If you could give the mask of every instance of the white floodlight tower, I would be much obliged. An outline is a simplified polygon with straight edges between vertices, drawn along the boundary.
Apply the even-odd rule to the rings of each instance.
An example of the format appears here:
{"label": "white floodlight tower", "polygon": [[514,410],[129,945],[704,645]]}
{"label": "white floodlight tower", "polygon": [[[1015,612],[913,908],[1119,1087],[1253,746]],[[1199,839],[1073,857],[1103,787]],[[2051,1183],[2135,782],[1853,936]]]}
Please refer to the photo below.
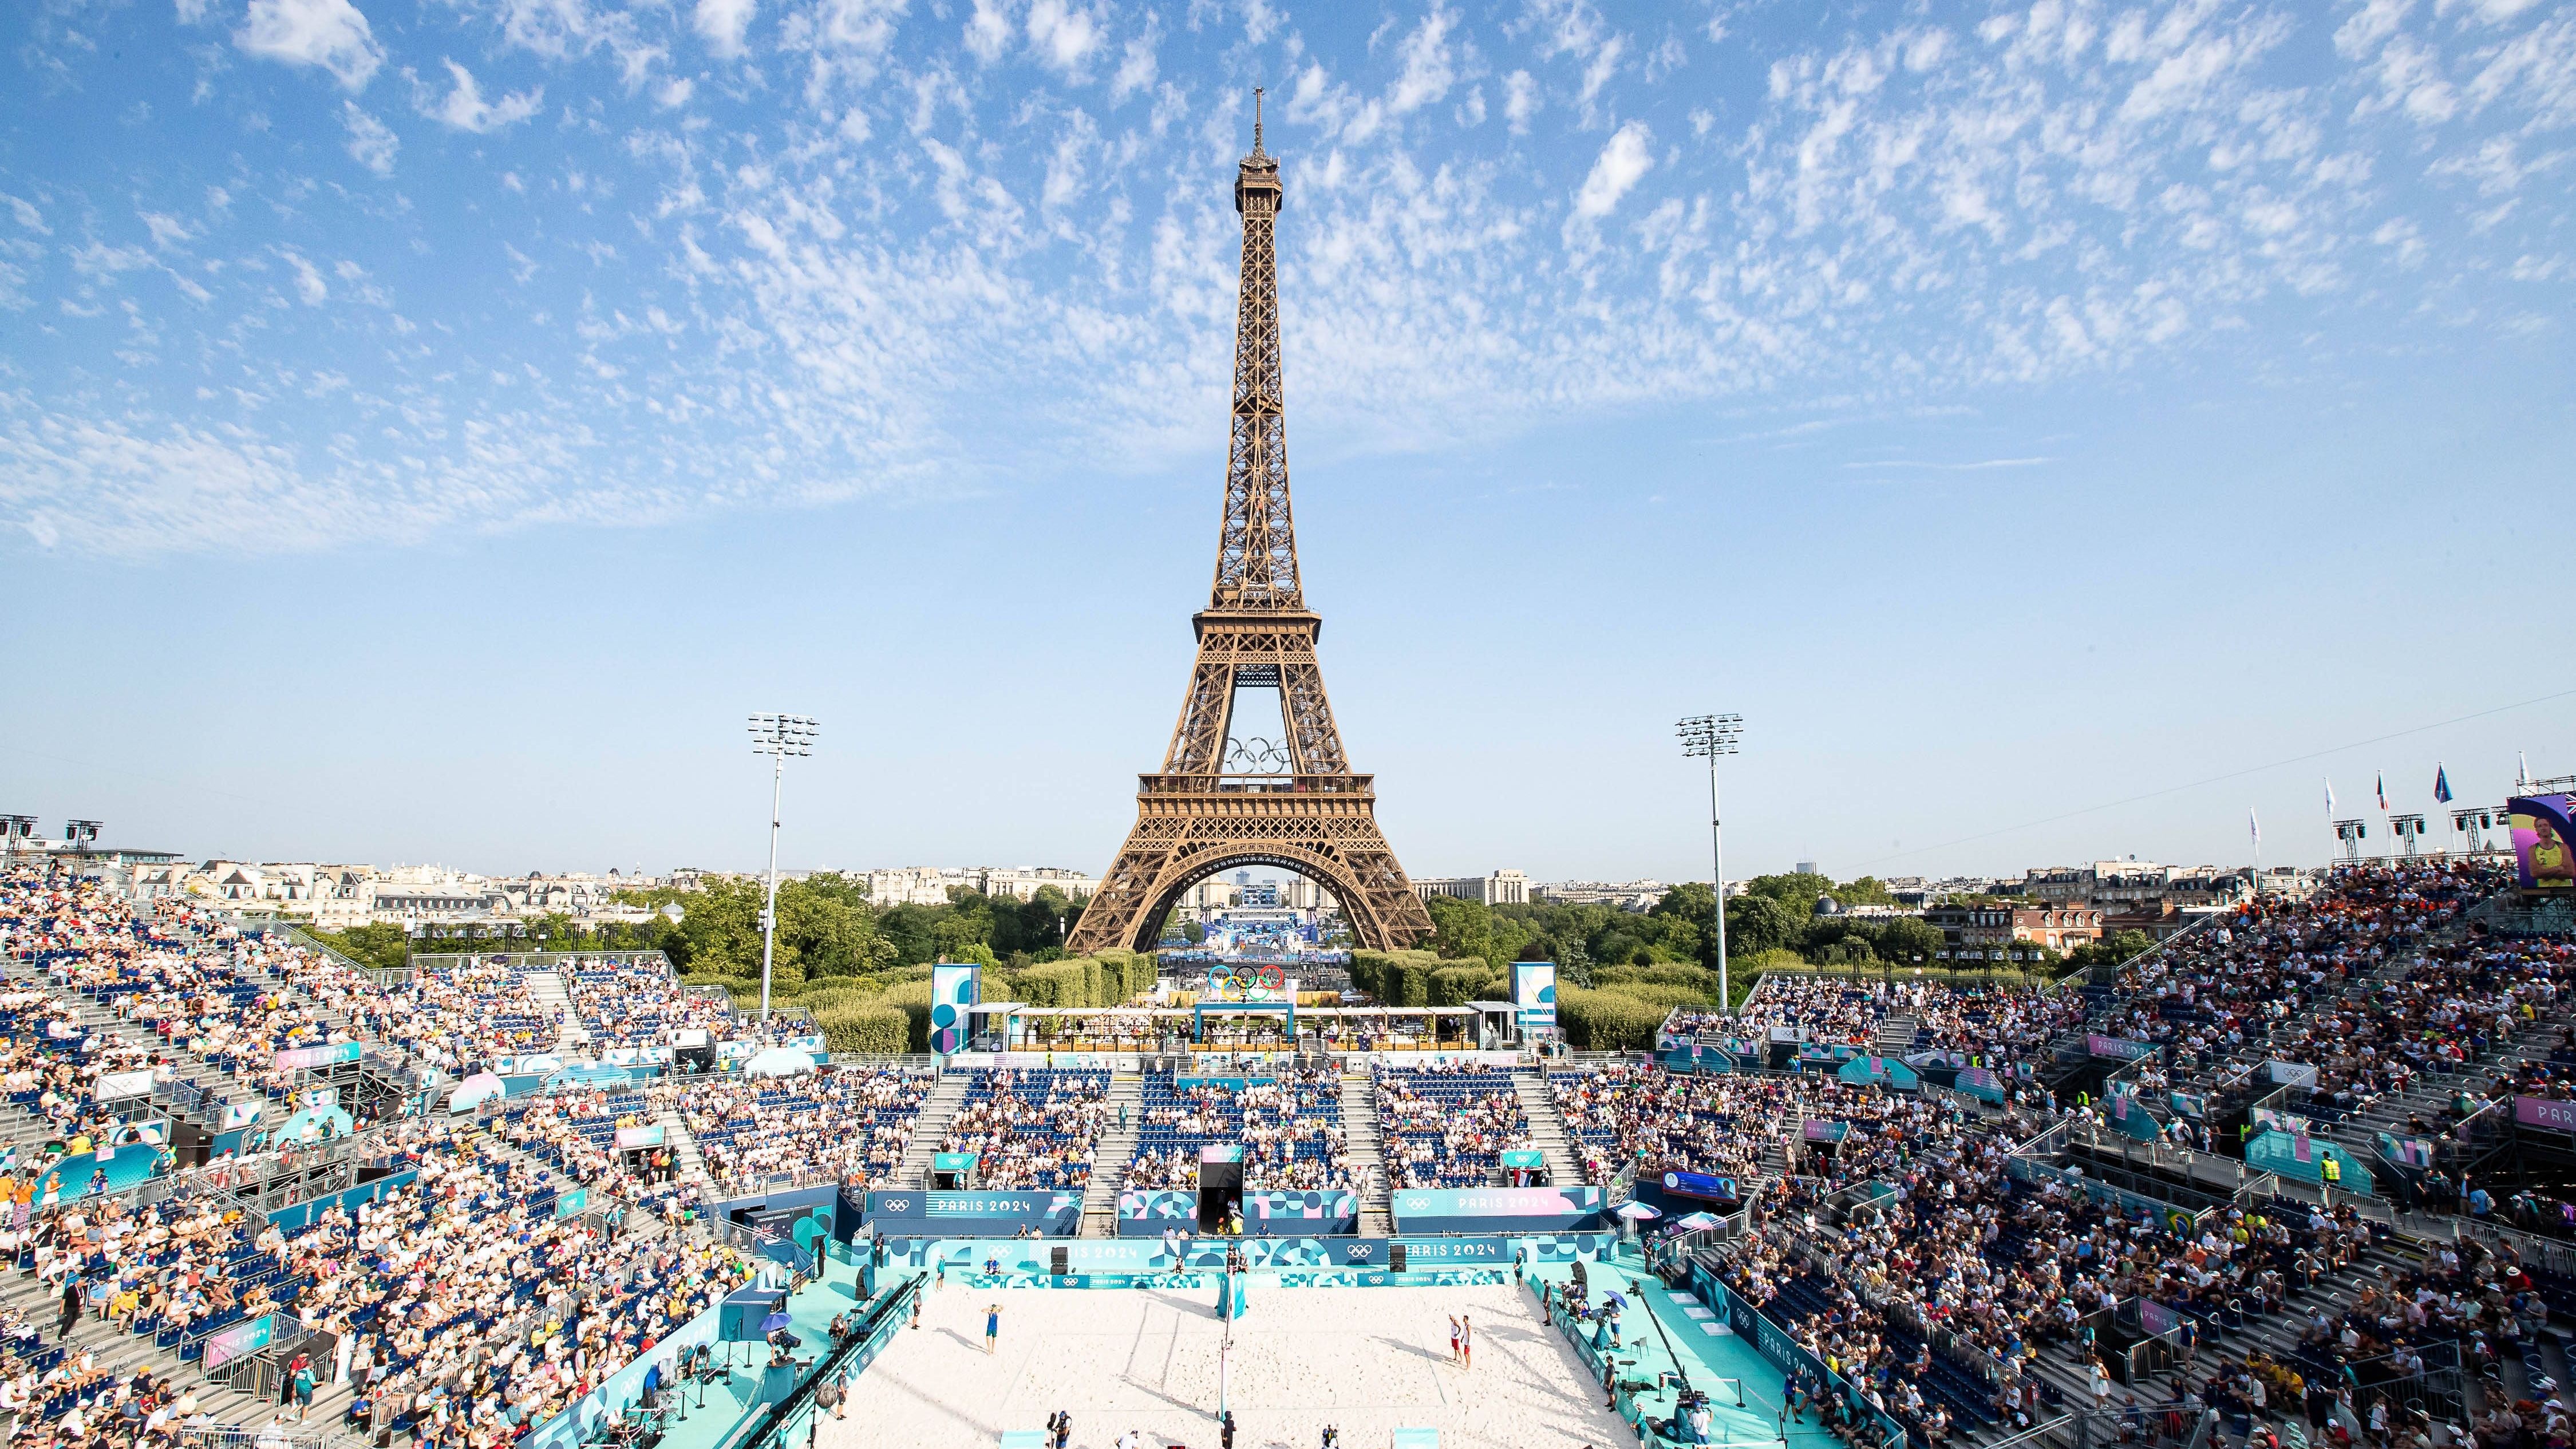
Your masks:
{"label": "white floodlight tower", "polygon": [[819,722],[809,717],[780,714],[755,714],[748,718],[755,751],[773,758],[773,798],[765,904],[762,915],[763,945],[760,1018],[765,1029],[770,1015],[776,917],[777,873],[777,851],[784,760],[789,757],[809,757]]}
{"label": "white floodlight tower", "polygon": [[1707,757],[1711,792],[1711,820],[1714,874],[1713,891],[1714,927],[1720,983],[1720,1013],[1731,1016],[1724,910],[1725,894],[1717,764],[1719,756],[1737,754],[1742,728],[1742,716],[1731,713],[1687,717],[1676,724],[1686,757]]}

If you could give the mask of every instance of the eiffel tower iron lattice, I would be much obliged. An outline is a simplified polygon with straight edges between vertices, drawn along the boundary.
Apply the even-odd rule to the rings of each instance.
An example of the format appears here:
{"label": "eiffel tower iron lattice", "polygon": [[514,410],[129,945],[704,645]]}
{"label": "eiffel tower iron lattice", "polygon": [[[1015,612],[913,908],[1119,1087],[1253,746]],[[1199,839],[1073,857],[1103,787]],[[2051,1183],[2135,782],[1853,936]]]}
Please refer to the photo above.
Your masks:
{"label": "eiffel tower iron lattice", "polygon": [[[1264,152],[1258,93],[1253,151],[1241,161],[1233,193],[1243,228],[1228,466],[1220,541],[1209,607],[1193,616],[1198,655],[1161,772],[1139,776],[1138,819],[1068,941],[1068,951],[1153,947],[1166,914],[1190,887],[1226,868],[1261,864],[1294,871],[1333,894],[1360,946],[1383,950],[1415,944],[1432,934],[1432,922],[1375,821],[1373,776],[1351,773],[1316,658],[1321,621],[1304,603],[1294,540],[1286,455],[1274,229],[1283,196],[1278,160]],[[1278,692],[1282,739],[1230,742],[1237,693],[1247,688]]]}

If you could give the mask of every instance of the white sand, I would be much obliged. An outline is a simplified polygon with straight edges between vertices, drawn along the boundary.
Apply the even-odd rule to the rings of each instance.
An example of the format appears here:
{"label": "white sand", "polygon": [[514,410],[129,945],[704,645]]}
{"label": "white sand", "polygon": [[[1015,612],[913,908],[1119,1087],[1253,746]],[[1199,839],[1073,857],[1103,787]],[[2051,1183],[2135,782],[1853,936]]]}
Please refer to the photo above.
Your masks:
{"label": "white sand", "polygon": [[[1602,1406],[1602,1393],[1526,1294],[1507,1287],[1268,1289],[1256,1284],[1227,1366],[1228,1399],[1237,1420],[1237,1449],[1315,1449],[1323,1425],[1335,1424],[1347,1449],[1386,1449],[1394,1427],[1435,1427],[1443,1449],[1609,1449],[1638,1443],[1635,1433]],[[1213,1312],[1214,1291],[975,1290],[954,1284],[929,1296],[920,1330],[905,1330],[853,1386],[844,1422],[824,1421],[816,1449],[991,1449],[1004,1429],[1040,1429],[1053,1410],[1071,1411],[1077,1449],[1110,1449],[1122,1432],[1139,1430],[1149,1445],[1214,1449],[1221,1327]],[[1474,1368],[1449,1363],[1447,1318],[1455,1312],[1474,1320]],[[1001,1304],[1000,1350],[984,1354],[983,1309]]]}

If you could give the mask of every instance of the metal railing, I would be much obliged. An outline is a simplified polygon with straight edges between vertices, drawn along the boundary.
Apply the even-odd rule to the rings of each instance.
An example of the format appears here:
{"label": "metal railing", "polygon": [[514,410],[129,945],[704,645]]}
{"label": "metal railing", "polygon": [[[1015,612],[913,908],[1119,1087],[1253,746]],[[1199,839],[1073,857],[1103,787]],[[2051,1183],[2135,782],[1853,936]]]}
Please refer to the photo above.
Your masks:
{"label": "metal railing", "polygon": [[335,1438],[315,1425],[298,1424],[293,1426],[180,1428],[176,1441],[178,1449],[331,1449],[346,1442]]}

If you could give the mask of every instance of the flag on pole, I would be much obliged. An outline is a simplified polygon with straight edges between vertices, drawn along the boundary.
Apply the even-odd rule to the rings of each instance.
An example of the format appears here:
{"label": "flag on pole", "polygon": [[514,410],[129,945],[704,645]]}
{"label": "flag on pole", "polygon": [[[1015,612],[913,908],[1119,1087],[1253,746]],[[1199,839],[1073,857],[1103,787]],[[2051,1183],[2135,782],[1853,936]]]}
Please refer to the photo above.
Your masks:
{"label": "flag on pole", "polygon": [[2249,806],[2249,830],[2252,842],[2259,849],[2260,839],[2259,819],[2254,809]]}
{"label": "flag on pole", "polygon": [[2447,804],[2454,798],[2447,782],[2446,770],[2441,763],[2437,761],[2437,774],[2434,790],[2434,797],[2438,803]]}
{"label": "flag on pole", "polygon": [[2336,810],[2335,796],[2331,784],[2330,775],[2324,779],[2326,809],[2330,820],[2334,817]]}
{"label": "flag on pole", "polygon": [[2375,787],[2379,807],[2383,812],[2389,807],[2385,791],[2384,772],[2375,775]]}

